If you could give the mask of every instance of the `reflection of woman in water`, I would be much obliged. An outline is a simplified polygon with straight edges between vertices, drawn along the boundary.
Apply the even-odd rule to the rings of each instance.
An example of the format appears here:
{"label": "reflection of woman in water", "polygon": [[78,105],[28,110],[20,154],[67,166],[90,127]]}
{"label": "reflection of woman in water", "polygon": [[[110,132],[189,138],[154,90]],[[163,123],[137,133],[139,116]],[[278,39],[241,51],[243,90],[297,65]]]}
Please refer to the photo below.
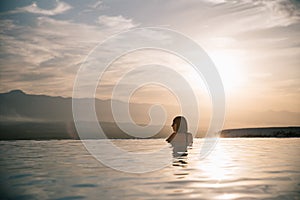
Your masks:
{"label": "reflection of woman in water", "polygon": [[187,132],[187,123],[186,119],[182,116],[178,116],[173,119],[172,127],[174,132],[165,140],[168,142],[172,145],[173,149],[173,155],[176,156],[186,156],[187,154],[187,148],[188,146],[192,146],[193,141],[193,137],[192,134]]}

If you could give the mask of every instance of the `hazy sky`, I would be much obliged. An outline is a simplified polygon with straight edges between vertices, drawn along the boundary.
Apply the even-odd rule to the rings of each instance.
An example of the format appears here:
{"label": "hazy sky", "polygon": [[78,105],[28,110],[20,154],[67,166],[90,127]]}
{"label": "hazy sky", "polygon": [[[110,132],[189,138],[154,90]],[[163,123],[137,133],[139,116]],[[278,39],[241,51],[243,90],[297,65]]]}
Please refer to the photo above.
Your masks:
{"label": "hazy sky", "polygon": [[[152,26],[165,27],[181,32],[196,41],[211,57],[219,71],[225,88],[227,111],[225,127],[265,126],[282,125],[300,125],[300,2],[288,0],[243,0],[239,1],[221,0],[167,0],[161,1],[155,0],[149,1],[131,0],[85,1],[75,0],[53,1],[26,1],[9,0],[0,2],[0,93],[15,89],[21,89],[28,93],[61,96],[71,96],[75,77],[78,69],[89,52],[99,43],[111,35],[127,29]],[[142,60],[150,58],[160,60],[160,63],[171,63],[173,67],[189,79],[193,79],[193,75],[184,69],[186,64],[171,55],[167,55],[162,58],[159,52],[151,52],[122,57],[112,65],[112,70],[108,72],[107,78],[104,82],[106,87],[99,90],[97,94],[98,98],[109,98],[109,94],[106,90],[110,90],[116,77],[120,76],[131,63],[138,64]],[[132,99],[137,102],[158,101],[161,95],[167,94],[165,90],[159,90],[156,86],[144,88],[141,94],[148,94],[151,98],[144,95],[137,95]],[[207,103],[207,95],[203,94],[203,110]]]}

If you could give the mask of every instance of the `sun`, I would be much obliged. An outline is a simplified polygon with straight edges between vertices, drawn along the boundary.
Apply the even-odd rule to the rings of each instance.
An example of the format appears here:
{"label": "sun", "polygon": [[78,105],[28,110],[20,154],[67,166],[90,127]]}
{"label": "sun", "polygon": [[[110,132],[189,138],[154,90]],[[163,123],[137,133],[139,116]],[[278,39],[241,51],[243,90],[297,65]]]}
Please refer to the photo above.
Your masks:
{"label": "sun", "polygon": [[241,62],[239,53],[230,51],[217,51],[212,53],[211,52],[210,56],[216,67],[219,73],[223,83],[224,87],[226,93],[231,93],[236,92],[240,89],[242,84],[245,80],[245,76],[242,71],[242,62]]}

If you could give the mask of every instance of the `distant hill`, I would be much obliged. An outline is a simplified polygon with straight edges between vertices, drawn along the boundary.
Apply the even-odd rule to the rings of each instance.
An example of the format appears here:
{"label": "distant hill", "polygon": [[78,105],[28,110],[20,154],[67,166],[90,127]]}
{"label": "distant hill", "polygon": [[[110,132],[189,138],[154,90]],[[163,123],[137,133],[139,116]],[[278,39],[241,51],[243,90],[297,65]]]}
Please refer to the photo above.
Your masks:
{"label": "distant hill", "polygon": [[249,128],[235,129],[231,129],[223,130],[221,133],[221,137],[225,138],[242,137],[280,137],[278,138],[287,137],[300,137],[300,127],[268,127],[264,128]]}
{"label": "distant hill", "polygon": [[[72,109],[72,98],[55,97],[44,95],[35,95],[27,94],[20,90],[14,90],[7,93],[0,93],[0,140],[33,139],[79,139],[73,120]],[[300,127],[273,127],[268,128],[255,128],[233,129],[229,129],[221,131],[221,137],[300,137]],[[134,138],[123,132],[114,121],[111,109],[112,100],[105,100],[95,99],[95,107],[99,122],[105,133],[108,138]],[[142,104],[130,103],[130,114],[141,125],[146,124],[144,116],[148,117],[148,111],[152,104]],[[164,138],[171,133],[171,126],[163,126],[162,130],[151,138]],[[96,134],[88,131],[89,126],[87,123],[87,132],[84,139],[94,139]],[[114,101],[115,104],[126,106],[127,103],[120,101]],[[92,99],[77,99],[80,101],[89,101]],[[125,127],[127,122],[122,122]],[[168,110],[174,110],[170,106]],[[170,117],[175,116],[171,113]],[[155,128],[154,126],[149,128]]]}
{"label": "distant hill", "polygon": [[[14,90],[10,92],[0,94],[0,139],[4,140],[17,139],[79,139],[74,125],[72,111],[72,98],[54,97],[43,95],[34,95],[26,94],[20,90]],[[116,124],[113,119],[111,108],[111,100],[103,100],[95,99],[95,105],[97,116],[102,127],[108,138],[133,138],[133,137],[123,132]],[[131,115],[137,119],[141,116],[146,116],[151,105],[147,104],[130,104],[131,110]],[[158,134],[152,137],[166,137],[166,135],[170,134],[170,127],[164,127]],[[119,101],[115,101],[116,104],[126,104],[123,102]],[[91,99],[79,99],[79,101],[88,101]],[[87,133],[87,139],[92,136]]]}
{"label": "distant hill", "polygon": [[[49,122],[73,121],[72,110],[72,98],[55,97],[43,95],[36,95],[26,94],[20,90],[14,90],[7,93],[0,94],[0,121],[11,121],[34,122]],[[95,105],[96,111],[99,121],[108,122],[114,122],[111,109],[111,100],[105,100],[95,99]],[[148,104],[141,104],[131,103],[130,105],[133,109],[130,110],[133,116],[141,116],[145,115],[148,111],[148,109],[152,106]],[[123,102],[114,100],[114,103],[124,106],[128,105]],[[78,99],[83,102],[91,100],[86,98],[87,99]]]}

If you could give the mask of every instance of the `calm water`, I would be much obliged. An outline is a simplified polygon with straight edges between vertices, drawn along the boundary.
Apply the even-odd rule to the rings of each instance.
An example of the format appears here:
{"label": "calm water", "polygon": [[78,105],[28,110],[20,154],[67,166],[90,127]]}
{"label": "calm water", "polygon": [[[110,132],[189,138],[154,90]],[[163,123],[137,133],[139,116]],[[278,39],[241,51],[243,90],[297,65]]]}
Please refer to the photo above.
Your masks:
{"label": "calm water", "polygon": [[[220,139],[214,151],[203,160],[199,160],[199,146],[203,140],[197,138],[186,159],[174,159],[174,163],[160,170],[148,173],[133,174],[117,171],[104,166],[91,156],[85,149],[80,141],[63,140],[57,141],[0,141],[0,171],[1,199],[300,199],[300,138],[278,139],[265,138],[261,139]],[[154,149],[160,147],[165,141],[160,140],[115,140],[116,144],[123,146],[125,150]],[[153,158],[153,162],[159,162],[160,158]],[[129,164],[124,159],[124,165]],[[113,157],[118,155],[110,155]]]}

